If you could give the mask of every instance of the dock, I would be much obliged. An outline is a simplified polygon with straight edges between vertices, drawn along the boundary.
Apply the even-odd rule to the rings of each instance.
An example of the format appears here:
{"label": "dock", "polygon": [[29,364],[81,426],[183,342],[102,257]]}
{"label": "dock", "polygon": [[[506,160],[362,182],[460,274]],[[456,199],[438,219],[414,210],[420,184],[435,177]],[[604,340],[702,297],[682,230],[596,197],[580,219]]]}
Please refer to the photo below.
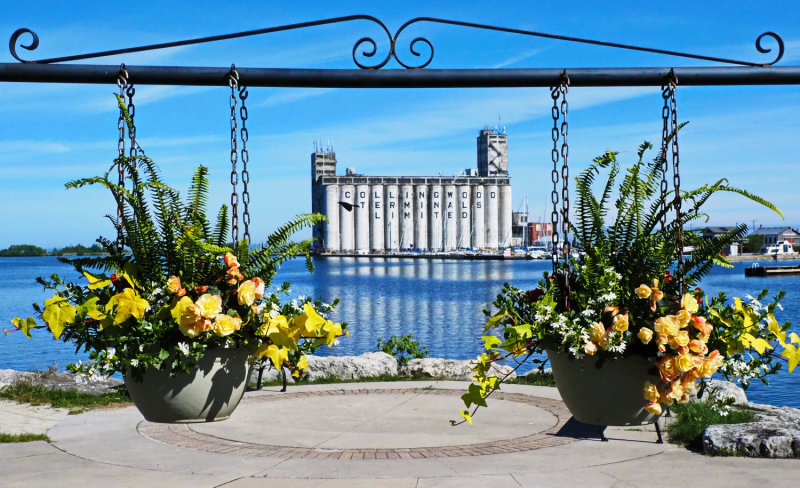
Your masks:
{"label": "dock", "polygon": [[745,277],[759,277],[782,276],[800,275],[800,265],[776,266],[762,266],[756,265],[745,268]]}

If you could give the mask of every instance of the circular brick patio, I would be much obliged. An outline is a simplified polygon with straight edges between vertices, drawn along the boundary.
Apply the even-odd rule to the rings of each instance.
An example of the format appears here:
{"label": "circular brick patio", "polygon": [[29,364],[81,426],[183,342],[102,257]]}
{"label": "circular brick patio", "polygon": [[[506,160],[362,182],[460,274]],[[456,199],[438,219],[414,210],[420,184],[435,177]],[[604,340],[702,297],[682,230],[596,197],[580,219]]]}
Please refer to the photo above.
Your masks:
{"label": "circular brick patio", "polygon": [[[409,412],[397,413],[391,406],[412,401],[423,406],[427,397],[433,403],[442,403],[431,397],[457,397],[463,394],[462,390],[426,388],[407,388],[403,389],[347,389],[282,393],[261,392],[248,394],[243,400],[236,415],[226,422],[209,424],[159,424],[142,421],[137,427],[139,433],[150,439],[181,447],[210,452],[260,457],[339,459],[404,459],[473,456],[519,452],[567,444],[578,440],[572,436],[559,436],[559,432],[571,415],[562,401],[514,393],[497,392],[492,397],[491,408],[481,410],[475,420],[479,424],[482,416],[491,415],[506,401],[506,411],[516,415],[530,415],[536,422],[525,423],[524,418],[514,418],[526,435],[449,445],[425,445],[425,425],[415,425],[415,419]],[[369,415],[385,400],[389,410],[377,419],[373,418],[371,427],[376,433],[367,433],[349,440],[339,439],[339,446],[334,440],[341,434],[335,429],[340,426],[342,435],[347,435],[348,426],[331,425],[331,432],[325,432],[333,441],[319,442],[294,436],[280,437],[280,443],[269,440],[269,432],[261,432],[277,421],[269,415],[270,407],[289,409],[296,415],[295,422],[300,422],[303,415],[323,415],[326,408],[348,408],[346,400],[356,401],[363,406],[347,411],[346,418]],[[393,436],[395,445],[385,446],[380,433],[381,429],[405,430],[400,436]],[[322,397],[351,397],[332,404]],[[414,433],[416,428],[421,441],[416,441],[403,434]],[[318,412],[302,412],[311,401]],[[238,426],[233,422],[237,414],[243,418]],[[453,429],[470,429],[475,427],[461,426]],[[457,410],[453,409],[450,417],[457,415]],[[458,434],[446,437],[458,439]],[[314,431],[307,434],[313,438]],[[348,444],[357,444],[357,449]],[[425,417],[424,411],[418,414]]]}

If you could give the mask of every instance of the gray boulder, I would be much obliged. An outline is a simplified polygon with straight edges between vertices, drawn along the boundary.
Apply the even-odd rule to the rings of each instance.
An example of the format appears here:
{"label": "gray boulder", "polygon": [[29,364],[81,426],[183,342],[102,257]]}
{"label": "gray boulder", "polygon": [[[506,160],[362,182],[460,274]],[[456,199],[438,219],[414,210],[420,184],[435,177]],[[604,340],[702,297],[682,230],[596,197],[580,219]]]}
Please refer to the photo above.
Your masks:
{"label": "gray boulder", "polygon": [[[745,391],[740,387],[733,383],[725,381],[715,380],[707,381],[707,385],[701,400],[707,402],[713,399],[721,399],[733,398],[736,405],[747,406],[748,402]],[[690,395],[691,401],[697,401],[697,390]]]}
{"label": "gray boulder", "polygon": [[749,404],[749,408],[755,410],[757,421],[752,423],[708,426],[703,436],[703,447],[705,452],[711,454],[735,454],[751,457],[786,458],[800,458],[800,410],[792,408],[757,404]]}
{"label": "gray boulder", "polygon": [[73,390],[85,393],[94,394],[103,394],[123,383],[120,379],[100,377],[88,379],[72,373],[64,372],[47,371],[41,372],[22,372],[8,369],[0,370],[0,388],[19,382],[25,382],[40,385],[50,389],[54,389]]}
{"label": "gray boulder", "polygon": [[[419,375],[434,378],[443,378],[461,380],[467,380],[471,379],[474,373],[472,370],[472,362],[468,360],[456,360],[437,358],[422,358],[420,359],[412,359],[400,370],[400,374],[410,376]],[[516,373],[512,371],[511,367],[497,364],[493,364],[491,370],[492,374],[502,377],[510,373],[509,379],[516,377]]]}
{"label": "gray boulder", "polygon": [[[357,356],[330,356],[326,357],[309,355],[306,356],[308,367],[308,377],[311,381],[334,377],[341,379],[358,379],[370,377],[377,377],[383,375],[398,375],[398,367],[396,359],[392,356],[383,352],[370,352]],[[273,368],[266,367],[262,376],[262,382],[271,381],[280,379],[279,372]],[[250,383],[256,383],[258,379],[258,368],[252,368],[250,379]],[[291,373],[287,369],[287,383],[292,383]]]}
{"label": "gray boulder", "polygon": [[308,356],[309,379],[313,380],[331,377],[336,377],[342,379],[355,379],[385,375],[398,375],[398,363],[394,357],[384,352],[369,352],[358,356],[330,357]]}

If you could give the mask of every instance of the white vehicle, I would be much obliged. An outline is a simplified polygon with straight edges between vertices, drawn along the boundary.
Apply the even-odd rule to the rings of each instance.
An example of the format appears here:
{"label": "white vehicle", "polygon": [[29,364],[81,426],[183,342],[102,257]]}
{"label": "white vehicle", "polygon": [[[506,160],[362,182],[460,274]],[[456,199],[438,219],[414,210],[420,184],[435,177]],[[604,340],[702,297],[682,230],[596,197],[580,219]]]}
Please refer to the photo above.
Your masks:
{"label": "white vehicle", "polygon": [[778,255],[791,254],[795,253],[792,244],[785,241],[782,241],[777,244],[766,247],[761,249],[761,254]]}

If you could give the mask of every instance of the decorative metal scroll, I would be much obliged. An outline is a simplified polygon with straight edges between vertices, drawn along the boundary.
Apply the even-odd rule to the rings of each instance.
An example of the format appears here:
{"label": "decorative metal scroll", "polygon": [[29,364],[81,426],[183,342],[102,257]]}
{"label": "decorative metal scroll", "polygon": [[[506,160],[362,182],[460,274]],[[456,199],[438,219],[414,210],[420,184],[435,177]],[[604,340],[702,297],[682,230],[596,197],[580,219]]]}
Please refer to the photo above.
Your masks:
{"label": "decorative metal scroll", "polygon": [[[751,62],[617,43],[481,24],[429,17],[417,17],[406,22],[392,35],[390,29],[380,20],[370,15],[352,15],[298,23],[221,35],[197,38],[83,54],[35,60],[25,60],[18,55],[16,45],[31,52],[39,47],[39,35],[27,28],[21,28],[14,32],[9,43],[10,54],[21,63],[42,64],[55,63],[160,49],[225,40],[355,21],[367,21],[376,24],[386,35],[389,51],[383,59],[376,59],[379,44],[373,37],[365,36],[357,40],[352,49],[352,57],[355,64],[362,69],[381,69],[393,58],[405,69],[421,69],[426,67],[432,62],[434,55],[434,44],[426,37],[415,37],[408,44],[408,50],[417,62],[405,62],[398,54],[398,40],[401,33],[414,24],[426,22],[501,32],[630,50],[646,52],[737,65],[767,67],[775,64],[782,58],[784,51],[784,42],[779,35],[771,31],[765,32],[758,36],[755,42],[756,50],[761,53],[769,53],[773,50],[763,46],[763,39],[771,37],[777,44],[777,54],[774,59],[768,62]],[[30,43],[26,45],[19,40],[26,35],[32,36]],[[427,46],[427,57],[417,48]]]}

